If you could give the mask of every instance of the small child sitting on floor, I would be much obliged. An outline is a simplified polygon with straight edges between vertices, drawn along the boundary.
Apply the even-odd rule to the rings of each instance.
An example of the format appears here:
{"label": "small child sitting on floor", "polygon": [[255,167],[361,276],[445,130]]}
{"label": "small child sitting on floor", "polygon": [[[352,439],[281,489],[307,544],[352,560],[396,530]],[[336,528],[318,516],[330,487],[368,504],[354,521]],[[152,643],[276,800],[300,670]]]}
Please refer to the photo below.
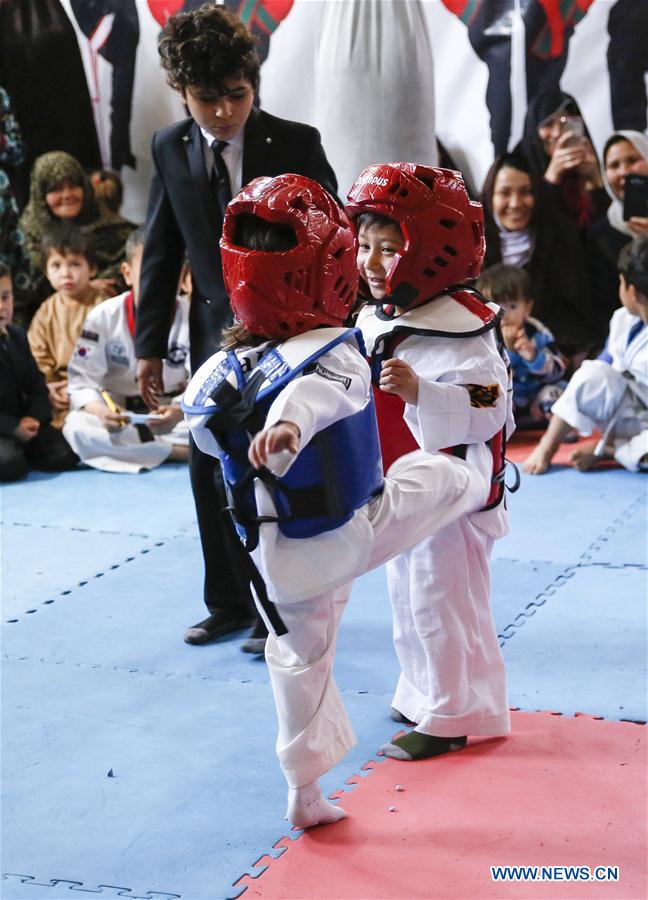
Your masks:
{"label": "small child sitting on floor", "polygon": [[90,283],[97,271],[94,250],[90,238],[71,225],[60,225],[44,236],[41,247],[42,260],[46,276],[55,292],[42,303],[33,318],[28,330],[29,345],[39,368],[45,377],[54,414],[53,426],[61,428],[69,407],[67,388],[67,367],[88,312],[105,298]]}
{"label": "small child sitting on floor", "polygon": [[12,324],[13,306],[12,274],[7,266],[0,262],[0,482],[16,481],[25,477],[30,467],[52,472],[75,468],[78,458],[58,430],[50,425],[52,416],[47,387],[30,350],[25,330]]}
{"label": "small child sitting on floor", "polygon": [[548,422],[551,407],[566,387],[566,382],[562,380],[566,369],[566,361],[554,344],[554,337],[550,330],[531,315],[533,305],[529,275],[524,268],[499,263],[482,272],[477,282],[477,287],[485,296],[498,304],[505,311],[501,326],[502,335],[509,357],[513,380],[513,408],[517,428],[544,426]]}
{"label": "small child sitting on floor", "polygon": [[619,297],[623,306],[613,314],[605,348],[597,360],[585,360],[573,376],[566,390],[554,405],[549,426],[539,443],[524,463],[524,470],[530,474],[544,474],[559,446],[572,427],[587,436],[596,428],[604,432],[601,439],[574,450],[570,459],[578,470],[587,471],[601,458],[614,458],[629,471],[644,471],[648,469],[648,320],[648,236],[636,238],[622,249],[619,259]]}
{"label": "small child sitting on floor", "polygon": [[[174,320],[169,335],[167,355],[162,366],[166,397],[159,398],[158,407],[150,413],[141,399],[136,376],[137,368],[133,339],[145,229],[140,228],[130,234],[126,244],[126,260],[122,265],[122,276],[131,289],[98,305],[88,315],[69,366],[69,388],[71,411],[65,420],[64,435],[84,463],[100,470],[123,473],[136,473],[149,470],[166,461],[186,461],[188,457],[188,431],[179,403],[179,396],[188,382],[189,338],[189,300],[178,296]],[[135,424],[129,422],[131,415],[143,415]]]}

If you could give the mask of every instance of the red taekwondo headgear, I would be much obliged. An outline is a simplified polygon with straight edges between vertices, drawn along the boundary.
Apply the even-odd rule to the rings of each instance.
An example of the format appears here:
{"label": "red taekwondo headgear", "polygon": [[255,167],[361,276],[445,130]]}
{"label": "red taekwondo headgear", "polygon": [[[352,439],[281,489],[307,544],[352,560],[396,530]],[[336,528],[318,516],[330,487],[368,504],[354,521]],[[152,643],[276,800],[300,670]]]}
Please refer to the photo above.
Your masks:
{"label": "red taekwondo headgear", "polygon": [[[356,244],[354,230],[344,211],[320,184],[306,177],[294,174],[286,174],[273,177],[254,178],[230,203],[224,221],[221,246],[224,279],[236,320],[252,333],[275,339],[287,338],[322,325],[342,326],[350,313],[357,294]],[[277,252],[247,249],[236,243],[237,221],[244,214],[251,214],[271,223],[287,226],[295,232],[296,246]]]}
{"label": "red taekwondo headgear", "polygon": [[456,171],[404,162],[370,165],[362,173],[351,188],[346,209],[352,219],[364,212],[373,212],[395,220],[401,228],[405,241],[403,248],[395,252],[393,264],[386,277],[386,289],[390,302],[404,309],[415,307],[439,294],[452,285],[478,276],[485,256],[485,242],[482,205],[470,200],[461,174]]}

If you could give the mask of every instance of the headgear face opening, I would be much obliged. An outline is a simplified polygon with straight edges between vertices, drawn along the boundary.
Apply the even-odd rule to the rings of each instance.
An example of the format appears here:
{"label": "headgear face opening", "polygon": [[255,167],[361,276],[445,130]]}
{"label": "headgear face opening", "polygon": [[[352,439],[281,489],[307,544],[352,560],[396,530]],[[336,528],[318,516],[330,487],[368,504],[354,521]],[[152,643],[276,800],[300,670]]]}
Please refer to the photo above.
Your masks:
{"label": "headgear face opening", "polygon": [[[357,294],[356,246],[354,231],[345,213],[323,187],[309,178],[294,174],[264,177],[253,180],[230,203],[224,220],[221,247],[224,280],[236,320],[251,333],[274,339],[284,339],[322,325],[342,326],[350,313]],[[294,232],[297,244],[290,249],[276,252],[249,249],[236,243],[237,218],[245,214],[256,216],[268,223],[286,226]]]}
{"label": "headgear face opening", "polygon": [[396,252],[395,260],[386,278],[386,290],[390,301],[403,309],[415,307],[439,294],[452,285],[477,277],[481,269],[485,253],[483,214],[481,203],[470,201],[461,173],[455,171],[402,162],[368,166],[350,189],[346,211],[352,219],[365,212],[373,212],[398,222],[404,237],[404,246]]}

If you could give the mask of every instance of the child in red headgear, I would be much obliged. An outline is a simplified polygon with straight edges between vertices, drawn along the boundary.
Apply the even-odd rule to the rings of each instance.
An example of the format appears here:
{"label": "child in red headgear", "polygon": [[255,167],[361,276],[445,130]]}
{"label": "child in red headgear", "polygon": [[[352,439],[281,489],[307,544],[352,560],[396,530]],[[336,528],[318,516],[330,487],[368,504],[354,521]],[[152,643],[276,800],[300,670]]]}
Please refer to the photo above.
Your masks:
{"label": "child in red headgear", "polygon": [[423,759],[464,747],[469,734],[502,735],[510,730],[504,666],[491,613],[489,563],[493,539],[507,533],[508,523],[503,497],[505,429],[513,430],[506,358],[497,337],[500,309],[463,282],[478,275],[485,250],[481,206],[469,200],[460,173],[406,163],[390,163],[366,168],[351,189],[347,211],[355,219],[359,240],[357,263],[362,281],[374,303],[363,308],[357,321],[370,354],[383,456],[386,466],[417,446],[430,453],[442,451],[462,460],[490,484],[479,505],[454,518],[444,528],[387,564],[388,586],[394,614],[394,640],[402,671],[393,700],[392,719],[415,726],[413,731],[382,746],[383,754],[399,760]]}
{"label": "child in red headgear", "polygon": [[323,798],[317,779],[339,762],[356,741],[332,676],[337,627],[354,578],[404,550],[464,512],[481,506],[488,490],[478,470],[441,453],[435,459],[421,452],[405,457],[383,479],[369,368],[359,330],[344,326],[356,297],[355,234],[344,212],[319,184],[300,175],[254,179],[228,207],[221,243],[224,276],[236,322],[225,334],[225,346],[195,373],[182,404],[198,448],[219,457],[237,529],[268,587],[268,597],[253,574],[259,610],[270,630],[266,654],[279,720],[277,753],[289,786],[287,819],[301,828],[342,819],[344,812]]}

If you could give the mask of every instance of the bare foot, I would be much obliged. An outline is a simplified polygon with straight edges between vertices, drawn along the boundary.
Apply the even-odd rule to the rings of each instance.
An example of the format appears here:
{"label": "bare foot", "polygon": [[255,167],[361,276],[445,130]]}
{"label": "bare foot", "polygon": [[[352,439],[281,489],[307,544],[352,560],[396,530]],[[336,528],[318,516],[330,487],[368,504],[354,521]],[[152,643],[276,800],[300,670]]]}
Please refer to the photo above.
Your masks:
{"label": "bare foot", "polygon": [[319,784],[315,781],[299,788],[289,788],[288,795],[288,804],[286,817],[291,824],[299,828],[306,828],[333,823],[346,817],[346,812],[326,799],[322,794]]}
{"label": "bare foot", "polygon": [[552,454],[548,452],[543,448],[542,443],[539,443],[523,463],[523,468],[526,473],[535,475],[544,474],[548,469],[551,462]]}
{"label": "bare foot", "polygon": [[584,472],[592,468],[598,460],[594,452],[598,442],[592,441],[574,450],[570,456],[570,460],[575,468],[579,471]]}

